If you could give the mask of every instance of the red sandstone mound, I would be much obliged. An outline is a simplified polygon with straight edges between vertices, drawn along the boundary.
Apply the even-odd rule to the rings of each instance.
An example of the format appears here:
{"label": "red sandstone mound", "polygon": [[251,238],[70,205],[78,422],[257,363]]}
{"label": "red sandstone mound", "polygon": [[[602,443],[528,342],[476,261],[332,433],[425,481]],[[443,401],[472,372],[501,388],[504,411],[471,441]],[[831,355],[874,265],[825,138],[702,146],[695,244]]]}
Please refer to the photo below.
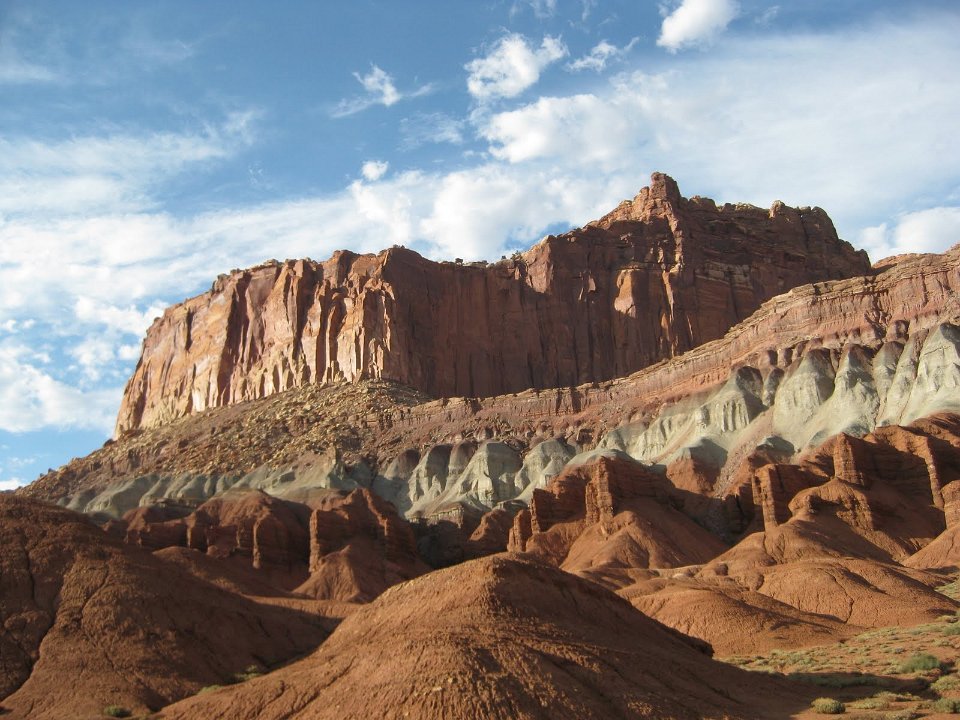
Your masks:
{"label": "red sandstone mound", "polygon": [[67,717],[97,717],[111,704],[139,713],[154,710],[206,686],[225,682],[252,665],[264,669],[315,648],[327,634],[323,619],[310,612],[266,605],[229,593],[145,552],[120,545],[83,517],[72,512],[12,496],[0,495],[0,699],[0,705],[17,717],[57,720]]}
{"label": "red sandstone mound", "polygon": [[269,264],[219,277],[210,291],[167,310],[148,332],[141,360],[126,389],[117,424],[118,433],[159,425],[204,409],[263,397],[309,383],[376,378],[395,380],[435,396],[485,397],[532,388],[562,387],[619,377],[717,338],[772,297],[804,283],[871,273],[867,256],[839,239],[827,214],[818,208],[795,209],[776,202],[770,211],[743,205],[717,207],[710,199],[683,199],[674,180],[657,172],[639,195],[597,222],[558,237],[549,236],[521,256],[493,264],[434,263],[399,247],[372,256],[340,251],[324,263],[303,260]]}
{"label": "red sandstone mound", "polygon": [[270,720],[275,719],[404,717],[417,718],[751,718],[782,717],[806,704],[785,683],[713,662],[695,642],[656,624],[605,589],[548,566],[511,556],[494,556],[439,571],[387,591],[378,600],[346,619],[323,646],[307,659],[248,683],[195,697],[165,709],[160,717],[170,720],[205,717]]}
{"label": "red sandstone mound", "polygon": [[942,494],[947,528],[932,541],[917,552],[903,561],[904,566],[921,569],[940,569],[954,572],[960,569],[960,481],[954,481],[943,487]]}
{"label": "red sandstone mound", "polygon": [[936,578],[894,563],[885,557],[882,549],[868,543],[835,518],[814,521],[795,517],[782,526],[749,536],[705,567],[699,575],[709,583],[721,578],[742,588],[761,593],[804,612],[816,614],[861,627],[878,627],[895,624],[909,625],[929,621],[945,613],[953,613],[958,603],[932,590],[939,582]]}
{"label": "red sandstone mound", "polygon": [[[755,469],[744,500],[753,503],[765,530],[750,534],[730,549],[674,507],[691,493],[652,473],[623,455],[603,453],[593,463],[569,466],[543,490],[534,490],[529,509],[518,514],[511,537],[512,549],[527,550],[566,569],[602,581],[661,622],[717,644],[725,654],[754,652],[763,648],[809,645],[869,627],[921,623],[954,611],[956,603],[932,589],[941,582],[937,577],[897,564],[899,560],[918,568],[950,566],[954,534],[949,530],[931,543],[944,526],[944,507],[950,522],[955,524],[955,479],[960,473],[960,417],[943,414],[908,427],[883,427],[861,439],[841,434],[800,458],[797,465],[769,464]],[[710,496],[694,494],[696,506]],[[906,560],[917,548],[930,547]]]}
{"label": "red sandstone mound", "polygon": [[678,573],[678,577],[643,580],[618,592],[642,612],[672,628],[709,642],[719,656],[744,655],[778,649],[830,644],[857,632],[859,628],[850,626],[834,618],[803,611],[755,591],[747,590],[732,583],[709,583]]}

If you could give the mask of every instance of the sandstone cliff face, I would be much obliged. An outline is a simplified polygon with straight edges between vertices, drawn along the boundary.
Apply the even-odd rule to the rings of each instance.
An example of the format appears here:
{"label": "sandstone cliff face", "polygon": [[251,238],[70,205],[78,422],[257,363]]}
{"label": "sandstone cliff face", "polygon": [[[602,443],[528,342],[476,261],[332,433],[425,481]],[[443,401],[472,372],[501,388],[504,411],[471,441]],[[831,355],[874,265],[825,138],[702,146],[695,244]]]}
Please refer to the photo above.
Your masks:
{"label": "sandstone cliff face", "polygon": [[710,199],[682,198],[674,180],[656,173],[649,187],[599,221],[559,237],[549,236],[523,255],[493,264],[434,263],[400,247],[373,256],[339,252],[323,264],[305,260],[269,264],[219,277],[210,291],[167,310],[150,328],[137,369],[127,386],[117,423],[117,434],[165,423],[197,411],[263,397],[304,384],[367,378],[392,379],[438,397],[485,397],[534,388],[564,387],[622,376],[712,340],[756,310],[762,302],[800,284],[869,273],[867,257],[839,239],[828,216],[818,208],[792,209],[778,202],[769,211],[742,205],[717,207]]}

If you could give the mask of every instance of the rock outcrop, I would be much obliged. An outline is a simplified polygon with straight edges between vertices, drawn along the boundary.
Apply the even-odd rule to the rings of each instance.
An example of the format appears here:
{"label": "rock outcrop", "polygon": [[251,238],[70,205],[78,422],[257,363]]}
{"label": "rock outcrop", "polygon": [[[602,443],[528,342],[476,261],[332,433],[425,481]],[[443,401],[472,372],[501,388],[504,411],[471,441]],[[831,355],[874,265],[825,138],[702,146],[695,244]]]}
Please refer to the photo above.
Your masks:
{"label": "rock outcrop", "polygon": [[516,515],[508,544],[508,550],[527,553],[568,570],[601,579],[608,568],[621,569],[674,568],[708,561],[725,549],[720,541],[677,509],[683,505],[682,493],[676,491],[663,476],[653,473],[622,453],[606,451],[569,467],[542,489],[534,490],[529,508]]}
{"label": "rock outcrop", "polygon": [[258,601],[225,591],[145,551],[115,542],[82,515],[26,499],[0,495],[0,693],[3,711],[12,717],[57,720],[68,717],[101,717],[106,706],[121,707],[140,716],[208,686],[233,681],[234,676],[252,665],[262,670],[313,649],[327,636],[332,625],[317,614],[317,608],[301,609]]}
{"label": "rock outcrop", "polygon": [[333,493],[322,500],[310,515],[310,577],[298,590],[315,598],[357,602],[369,602],[393,584],[418,576],[430,569],[419,559],[413,530],[408,522],[401,518],[390,504],[369,490],[357,489],[345,496]]}
{"label": "rock outcrop", "polygon": [[566,387],[620,377],[718,338],[771,297],[808,282],[868,274],[867,256],[839,239],[827,214],[818,208],[795,209],[776,202],[769,211],[746,205],[716,206],[710,199],[683,199],[673,179],[654,173],[649,187],[600,220],[558,237],[549,236],[525,253],[497,263],[435,263],[400,247],[373,256],[339,252],[326,262],[299,261],[274,262],[219,277],[210,291],[167,310],[149,330],[138,367],[127,385],[117,423],[117,434],[159,425],[204,409],[256,399],[306,384],[370,378],[391,379],[438,397],[487,397],[533,388]]}
{"label": "rock outcrop", "polygon": [[[369,490],[360,489],[350,492],[330,490],[313,498],[310,505],[274,497],[259,490],[233,488],[204,503],[192,511],[169,503],[143,506],[128,512],[116,528],[112,520],[107,531],[121,536],[127,543],[154,550],[179,547],[197,551],[208,557],[257,571],[262,581],[320,600],[368,602],[392,585],[430,570],[418,554],[413,527],[387,502]],[[502,547],[496,547],[496,539],[486,538],[491,553],[505,548],[505,530]],[[460,538],[445,539],[447,544],[463,544]],[[449,552],[442,542],[439,550]]]}

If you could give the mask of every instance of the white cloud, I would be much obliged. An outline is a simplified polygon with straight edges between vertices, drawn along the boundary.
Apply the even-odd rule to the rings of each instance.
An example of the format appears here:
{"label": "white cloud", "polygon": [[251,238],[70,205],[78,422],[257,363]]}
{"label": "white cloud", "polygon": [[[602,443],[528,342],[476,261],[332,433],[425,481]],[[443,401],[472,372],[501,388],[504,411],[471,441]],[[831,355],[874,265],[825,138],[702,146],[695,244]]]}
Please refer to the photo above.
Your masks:
{"label": "white cloud", "polygon": [[354,77],[358,80],[367,92],[374,98],[376,102],[388,107],[397,102],[401,97],[394,84],[393,78],[375,64],[368,74],[362,76],[358,73],[354,73]]}
{"label": "white cloud", "polygon": [[16,477],[12,477],[7,479],[0,479],[0,492],[5,491],[10,491],[27,484],[27,481]]}
{"label": "white cloud", "polygon": [[589,53],[567,64],[567,69],[576,72],[589,69],[598,72],[603,71],[610,62],[621,60],[637,43],[640,39],[635,37],[625,46],[620,48],[602,39]]}
{"label": "white cloud", "polygon": [[539,158],[565,156],[576,153],[581,162],[615,163],[629,158],[633,138],[638,128],[627,113],[634,108],[625,108],[618,97],[602,98],[590,93],[562,98],[546,97],[519,109],[493,115],[481,129],[482,136],[492,143],[490,151],[493,156],[514,163]]}
{"label": "white cloud", "polygon": [[372,65],[370,72],[365,75],[354,72],[354,76],[367,93],[363,96],[345,99],[340,101],[332,111],[332,116],[339,118],[353,115],[376,105],[390,107],[403,99],[423,96],[432,92],[433,86],[429,84],[424,85],[408,93],[404,93],[398,90],[393,77],[376,65]]}
{"label": "white cloud", "polygon": [[102,377],[104,369],[110,365],[116,358],[117,354],[114,344],[104,336],[90,335],[69,349],[69,353],[79,364],[86,379],[92,382],[96,382]]}
{"label": "white cloud", "polygon": [[121,345],[117,350],[117,357],[122,361],[128,361],[126,362],[137,360],[140,356],[142,349],[141,344],[127,344],[125,345]]}
{"label": "white cloud", "polygon": [[673,52],[683,48],[708,43],[725,30],[729,23],[739,14],[740,9],[737,0],[682,0],[681,5],[663,19],[661,31],[657,44]]}
{"label": "white cloud", "polygon": [[538,81],[543,70],[551,64],[567,56],[568,51],[561,39],[548,36],[544,38],[539,48],[532,48],[524,36],[513,33],[502,37],[488,55],[470,61],[465,67],[469,74],[467,82],[468,91],[476,100],[484,101],[499,98],[510,98],[515,97]]}
{"label": "white cloud", "polygon": [[0,53],[0,84],[25,84],[54,82],[58,79],[56,73],[45,67],[25,61],[16,56]]}
{"label": "white cloud", "polygon": [[[901,212],[917,210],[958,182],[960,140],[950,119],[960,115],[960,90],[949,68],[960,65],[960,48],[954,40],[960,24],[956,16],[934,16],[906,23],[870,25],[852,31],[754,37],[697,57],[669,71],[623,73],[592,93],[541,99],[510,111],[485,115],[478,129],[494,157],[515,163],[550,161],[575,174],[578,163],[601,160],[600,171],[621,173],[626,167],[660,169],[677,177],[686,192],[767,206],[778,198],[795,205],[816,204],[828,209],[842,234],[854,240],[860,229]],[[644,178],[635,170],[638,186]]]}
{"label": "white cloud", "polygon": [[522,3],[515,2],[510,11],[511,16],[516,15],[521,4],[530,7],[536,17],[542,19],[551,17],[556,13],[557,7],[557,0],[523,0]]}
{"label": "white cloud", "polygon": [[557,165],[532,163],[504,166],[497,163],[490,163],[473,169],[448,174],[438,179],[427,214],[419,221],[419,232],[431,245],[431,255],[442,258],[491,259],[498,257],[510,247],[527,246],[541,235],[546,227],[558,223],[579,223],[606,211],[611,197],[619,198],[635,190],[634,169],[624,174],[611,174],[605,177],[587,176]]}
{"label": "white cloud", "polygon": [[754,19],[754,21],[757,25],[764,26],[770,25],[780,12],[780,6],[774,5],[767,8]]}
{"label": "white cloud", "polygon": [[0,330],[10,334],[14,334],[20,332],[24,332],[29,330],[36,324],[34,319],[19,320],[12,318],[10,318],[0,323]]}
{"label": "white cloud", "polygon": [[382,178],[387,172],[389,167],[389,163],[385,161],[371,161],[364,162],[361,168],[361,174],[367,181],[374,182]]}
{"label": "white cloud", "polygon": [[208,126],[200,133],[157,133],[149,135],[116,134],[103,136],[92,135],[51,143],[20,137],[0,138],[0,212],[12,218],[35,212],[63,214],[90,213],[104,208],[133,210],[151,205],[149,190],[186,168],[226,158],[253,142],[256,111],[229,114],[221,126]]}
{"label": "white cloud", "polygon": [[867,250],[872,260],[876,261],[889,256],[910,253],[942,252],[960,242],[960,207],[937,207],[903,214],[897,218],[892,228],[886,223],[866,228],[860,233],[858,245]]}
{"label": "white cloud", "polygon": [[46,427],[95,429],[108,433],[112,432],[116,409],[119,404],[121,388],[114,388],[83,391],[57,380],[30,362],[28,349],[22,346],[0,345],[0,430],[11,432],[23,432]]}
{"label": "white cloud", "polygon": [[429,143],[447,143],[457,145],[464,143],[464,136],[465,122],[448,114],[438,112],[436,113],[420,113],[408,118],[401,119],[400,128],[402,136],[401,149],[408,151]]}

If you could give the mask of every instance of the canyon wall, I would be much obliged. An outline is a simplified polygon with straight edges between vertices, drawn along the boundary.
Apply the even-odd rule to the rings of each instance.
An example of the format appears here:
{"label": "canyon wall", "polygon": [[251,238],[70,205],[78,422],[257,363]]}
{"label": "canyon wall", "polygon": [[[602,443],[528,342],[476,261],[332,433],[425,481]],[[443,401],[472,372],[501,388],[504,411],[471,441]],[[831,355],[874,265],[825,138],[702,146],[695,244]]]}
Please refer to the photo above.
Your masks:
{"label": "canyon wall", "polygon": [[818,208],[793,209],[777,201],[769,211],[746,205],[717,205],[707,198],[682,198],[673,179],[654,173],[651,185],[598,221],[560,236],[549,236],[528,251],[493,264],[432,262],[405,248],[393,248],[372,256],[340,251],[322,264],[308,260],[274,262],[219,277],[210,291],[169,309],[150,327],[136,371],[126,387],[117,422],[117,434],[163,424],[202,410],[259,398],[310,383],[380,379],[394,380],[437,397],[487,397],[529,389],[568,387],[623,376],[716,339],[772,297],[804,283],[868,274],[867,256],[839,239],[827,214]]}

